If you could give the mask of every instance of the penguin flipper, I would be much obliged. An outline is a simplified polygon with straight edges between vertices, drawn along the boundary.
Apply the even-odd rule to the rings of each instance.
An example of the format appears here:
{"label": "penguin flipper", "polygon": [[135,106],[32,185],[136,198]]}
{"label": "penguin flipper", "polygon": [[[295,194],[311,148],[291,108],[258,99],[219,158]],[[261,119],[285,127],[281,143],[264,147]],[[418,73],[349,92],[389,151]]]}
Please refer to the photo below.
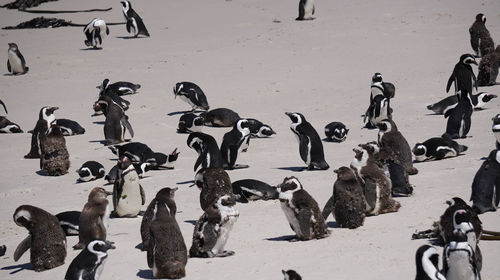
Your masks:
{"label": "penguin flipper", "polygon": [[[154,264],[154,252],[153,252],[155,245],[155,240],[154,235],[152,230],[150,229],[150,232],[149,245],[147,248],[147,259],[148,267],[153,268]],[[151,226],[149,227],[151,228]]]}
{"label": "penguin flipper", "polygon": [[326,221],[330,214],[332,214],[333,210],[334,210],[334,206],[335,200],[334,195],[332,195],[325,205],[322,212],[322,215],[325,221]]}
{"label": "penguin flipper", "polygon": [[236,145],[231,145],[230,148],[229,153],[230,151],[229,158],[229,168],[233,168],[236,162],[238,154],[238,146]]}
{"label": "penguin flipper", "polygon": [[126,25],[126,29],[128,33],[131,33],[132,20],[130,18],[128,19],[127,20]]}
{"label": "penguin flipper", "polygon": [[199,156],[196,161],[194,167],[194,171],[196,171],[200,165],[201,164],[203,163],[204,159],[206,159],[207,152],[205,151],[203,151]]}
{"label": "penguin flipper", "polygon": [[310,151],[308,146],[309,144],[309,138],[306,136],[300,134],[299,137],[299,151],[301,159],[305,162],[307,161],[307,156]]}
{"label": "penguin flipper", "polygon": [[7,66],[8,72],[9,72],[13,71],[11,69],[10,60],[7,60]]}
{"label": "penguin flipper", "polygon": [[115,211],[118,204],[122,191],[122,187],[120,181],[122,181],[118,178],[117,178],[114,184],[113,191],[113,203],[114,209]]}
{"label": "penguin flipper", "polygon": [[144,205],[146,200],[145,193],[145,192],[142,186],[140,185],[139,185],[141,197],[142,204],[140,205]]}
{"label": "penguin flipper", "polygon": [[301,230],[302,236],[299,236],[299,239],[304,240],[309,240],[313,238],[312,234],[313,236],[312,227],[313,227],[311,218],[312,214],[311,210],[306,208],[304,208],[299,211],[298,215],[299,225]]}
{"label": "penguin flipper", "polygon": [[125,126],[126,129],[128,129],[130,134],[133,139],[134,136],[134,132],[131,125],[130,124],[128,120],[128,117],[124,115],[120,120],[123,126]]}
{"label": "penguin flipper", "polygon": [[16,261],[17,262],[25,252],[29,249],[30,249],[31,243],[31,235],[28,235],[24,240],[20,242],[16,249],[14,253],[14,261]]}
{"label": "penguin flipper", "polygon": [[452,84],[455,80],[453,73],[449,78],[448,82],[447,83],[446,92],[448,93],[450,88]]}

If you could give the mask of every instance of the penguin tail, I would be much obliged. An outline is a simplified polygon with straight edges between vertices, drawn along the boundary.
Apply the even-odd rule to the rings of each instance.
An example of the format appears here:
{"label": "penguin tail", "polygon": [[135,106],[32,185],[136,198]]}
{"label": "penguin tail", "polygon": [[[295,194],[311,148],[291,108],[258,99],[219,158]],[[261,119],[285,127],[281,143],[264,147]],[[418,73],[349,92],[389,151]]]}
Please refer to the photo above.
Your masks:
{"label": "penguin tail", "polygon": [[427,109],[429,110],[433,110],[433,104],[431,105],[427,105]]}
{"label": "penguin tail", "polygon": [[460,153],[464,152],[468,150],[468,147],[464,145],[458,145],[457,150],[458,153]]}

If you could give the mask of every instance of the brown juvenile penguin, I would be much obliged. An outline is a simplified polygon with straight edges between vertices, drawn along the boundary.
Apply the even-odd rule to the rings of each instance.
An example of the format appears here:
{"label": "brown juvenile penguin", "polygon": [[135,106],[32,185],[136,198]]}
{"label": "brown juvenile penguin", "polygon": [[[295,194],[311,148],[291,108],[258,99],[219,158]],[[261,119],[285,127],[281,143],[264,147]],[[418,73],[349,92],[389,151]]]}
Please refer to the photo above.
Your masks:
{"label": "brown juvenile penguin", "polygon": [[203,168],[198,171],[195,176],[195,183],[197,187],[201,190],[200,195],[200,204],[201,208],[205,211],[207,208],[215,203],[219,197],[226,194],[232,196],[232,185],[228,173],[221,168]]}
{"label": "brown juvenile penguin", "polygon": [[303,240],[320,239],[328,236],[329,235],[324,218],[323,217],[317,203],[314,199],[308,192],[304,190],[301,184],[297,178],[292,176],[284,178],[283,183],[277,186],[279,194],[279,199],[281,203],[281,207],[291,227],[296,234],[298,240]]}
{"label": "brown juvenile penguin", "polygon": [[60,109],[57,107],[44,106],[40,109],[39,114],[39,118],[36,124],[32,134],[31,141],[31,145],[29,153],[24,156],[24,158],[40,158],[41,153],[40,148],[40,137],[45,134],[48,129],[56,122],[56,118],[54,114],[55,110]]}
{"label": "brown juvenile penguin", "polygon": [[377,215],[392,212],[396,212],[401,206],[399,202],[393,200],[391,192],[391,184],[384,172],[377,164],[374,157],[375,150],[372,144],[364,144],[357,148],[353,149],[355,155],[350,166],[355,172],[356,176],[360,183],[363,189],[367,203],[367,214],[372,215]]}
{"label": "brown juvenile penguin", "polygon": [[148,250],[150,235],[150,226],[153,221],[157,218],[158,208],[160,204],[165,204],[170,215],[175,219],[176,209],[176,204],[174,199],[175,193],[178,189],[177,187],[173,188],[166,187],[159,190],[154,199],[152,200],[144,213],[141,224],[141,229],[140,227],[142,242],[142,246],[141,250],[146,251]]}
{"label": "brown juvenile penguin", "polygon": [[409,175],[414,175],[418,173],[418,170],[413,166],[412,153],[411,149],[408,143],[397,127],[393,120],[386,119],[380,122],[377,126],[379,129],[378,139],[378,143],[380,147],[381,152],[391,154],[394,156],[394,161],[400,164],[405,168]]}
{"label": "brown juvenile penguin", "polygon": [[485,26],[486,18],[481,12],[475,16],[475,21],[469,29],[470,37],[470,42],[473,49],[475,51],[476,57],[482,57],[488,54],[488,52],[492,51],[494,47],[494,43],[488,30]]}
{"label": "brown juvenile penguin", "polygon": [[72,248],[77,249],[84,249],[92,240],[106,240],[109,218],[111,211],[111,207],[109,202],[106,197],[113,194],[111,192],[107,192],[104,188],[100,187],[93,188],[88,197],[88,202],[85,204],[80,216],[79,223],[79,243]]}
{"label": "brown juvenile penguin", "polygon": [[46,175],[53,176],[58,176],[63,175],[67,173],[70,166],[69,155],[68,151],[66,147],[66,142],[64,137],[62,134],[60,127],[56,125],[52,125],[46,132],[46,134],[40,134],[40,148],[41,152],[40,163],[40,167]]}
{"label": "brown juvenile penguin", "polygon": [[53,268],[62,265],[66,256],[66,237],[56,217],[44,210],[30,205],[22,205],[17,208],[13,215],[14,222],[19,226],[25,227],[29,232],[29,236],[19,244],[14,253],[14,259],[16,263],[26,250],[30,249],[30,261],[35,271],[39,272]]}
{"label": "brown juvenile penguin", "polygon": [[325,221],[332,211],[335,218],[335,220],[340,227],[352,229],[362,226],[364,222],[366,209],[366,203],[363,191],[361,186],[357,180],[354,171],[348,167],[343,166],[338,169],[334,170],[338,177],[333,186],[333,194],[325,206],[322,213]]}
{"label": "brown juvenile penguin", "polygon": [[478,67],[478,71],[477,82],[478,86],[489,86],[496,85],[496,78],[497,80],[500,64],[500,45],[498,45],[495,50],[482,57]]}

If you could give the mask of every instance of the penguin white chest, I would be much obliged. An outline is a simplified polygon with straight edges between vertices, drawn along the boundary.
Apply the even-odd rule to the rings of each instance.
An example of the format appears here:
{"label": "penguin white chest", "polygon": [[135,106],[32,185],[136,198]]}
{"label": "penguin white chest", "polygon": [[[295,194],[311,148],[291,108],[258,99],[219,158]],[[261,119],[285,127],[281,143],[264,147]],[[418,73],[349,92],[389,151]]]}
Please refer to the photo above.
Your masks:
{"label": "penguin white chest", "polygon": [[304,236],[303,235],[300,226],[300,224],[295,214],[295,213],[291,207],[289,207],[287,202],[281,202],[281,207],[290,225],[298,237]]}
{"label": "penguin white chest", "polygon": [[10,50],[8,52],[8,58],[11,68],[12,73],[23,73],[24,71],[21,60],[14,51]]}
{"label": "penguin white chest", "polygon": [[476,280],[475,275],[472,269],[472,267],[469,261],[469,254],[465,251],[456,251],[451,253],[448,259],[448,263],[449,269],[446,275],[446,279],[453,280],[457,280],[461,279],[466,280]]}
{"label": "penguin white chest", "polygon": [[142,204],[142,200],[140,191],[139,178],[135,172],[132,172],[124,176],[123,180],[125,181],[123,185],[123,189],[116,208],[116,211],[119,216],[126,216],[124,215],[136,216],[139,212]]}
{"label": "penguin white chest", "polygon": [[304,14],[304,18],[311,18],[314,13],[314,0],[306,0],[305,2],[304,9],[305,13]]}
{"label": "penguin white chest", "polygon": [[179,98],[190,105],[190,106],[194,106],[194,103],[187,97],[183,95],[179,95]]}
{"label": "penguin white chest", "polygon": [[227,243],[229,236],[230,231],[231,231],[233,226],[237,219],[237,217],[235,216],[229,216],[227,221],[221,224],[219,228],[219,232],[218,237],[216,243],[212,249],[212,253],[217,254],[224,251],[225,244]]}

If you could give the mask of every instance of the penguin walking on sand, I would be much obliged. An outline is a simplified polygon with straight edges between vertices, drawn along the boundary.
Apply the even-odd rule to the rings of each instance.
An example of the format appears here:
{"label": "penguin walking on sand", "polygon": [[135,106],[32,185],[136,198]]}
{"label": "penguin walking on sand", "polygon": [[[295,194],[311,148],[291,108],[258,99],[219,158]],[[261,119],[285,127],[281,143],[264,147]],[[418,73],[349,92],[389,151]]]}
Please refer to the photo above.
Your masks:
{"label": "penguin walking on sand", "polygon": [[60,109],[57,107],[44,106],[40,109],[39,113],[39,117],[32,134],[31,141],[31,146],[30,150],[28,154],[23,157],[26,158],[40,158],[41,153],[40,148],[40,137],[45,134],[50,127],[55,124],[56,118],[53,111]]}
{"label": "penguin walking on sand", "polygon": [[315,4],[314,0],[300,0],[299,3],[299,16],[295,19],[299,21],[306,20],[313,20],[314,18],[313,16],[315,12]]}
{"label": "penguin walking on sand", "polygon": [[482,57],[478,67],[478,73],[477,80],[478,86],[492,86],[497,84],[496,80],[498,76],[500,64],[500,45],[498,45],[495,50],[493,50],[486,55]]}
{"label": "penguin walking on sand", "polygon": [[492,131],[496,139],[496,148],[499,149],[500,149],[500,114],[497,114],[496,116],[492,118],[493,123],[492,127]]}
{"label": "penguin walking on sand", "polygon": [[246,143],[250,136],[250,132],[248,120],[244,119],[239,119],[233,127],[233,129],[225,134],[220,148],[222,157],[224,161],[224,167],[230,170],[236,168],[242,168],[249,167],[246,165],[236,165],[236,161],[239,153],[242,147],[243,143]]}
{"label": "penguin walking on sand", "polygon": [[107,79],[107,78],[103,80],[102,84],[97,86],[96,88],[100,90],[100,94],[99,95],[106,93],[113,93],[119,96],[138,93],[137,92],[139,88],[140,90],[141,86],[142,85],[124,81],[119,81],[114,83],[110,83],[109,79]]}
{"label": "penguin walking on sand", "polygon": [[100,277],[104,268],[104,264],[106,261],[108,256],[107,251],[110,249],[115,249],[115,246],[103,240],[93,240],[86,246],[84,250],[77,255],[73,260],[69,266],[64,279],[67,280],[98,280]]}
{"label": "penguin walking on sand", "polygon": [[30,248],[30,261],[33,267],[36,272],[44,271],[50,269],[63,265],[66,255],[66,237],[56,217],[44,210],[30,205],[22,205],[17,208],[13,215],[14,222],[19,226],[24,227],[29,231],[29,235],[18,245],[14,253],[14,261],[18,261],[25,252]]}
{"label": "penguin walking on sand", "polygon": [[291,130],[296,136],[299,143],[299,153],[301,158],[305,163],[307,165],[307,169],[310,170],[316,169],[325,170],[329,168],[329,164],[325,161],[324,156],[323,146],[320,138],[318,134],[312,125],[307,121],[303,115],[299,113],[295,113],[287,112],[286,115],[290,118],[292,122],[290,126]]}
{"label": "penguin walking on sand", "polygon": [[300,240],[302,241],[325,238],[329,235],[325,221],[321,213],[318,205],[314,198],[309,193],[303,189],[302,185],[298,179],[292,176],[293,177],[286,177],[281,184],[277,186],[281,207],[292,229],[296,234],[296,239],[292,239],[292,241]]}
{"label": "penguin walking on sand", "polygon": [[117,163],[119,170],[118,180],[114,182],[113,193],[113,197],[114,215],[118,217],[135,217],[140,213],[141,206],[145,204],[145,193],[139,182],[139,177],[130,159],[126,156],[121,156]]}
{"label": "penguin walking on sand", "polygon": [[471,197],[470,199],[473,203],[472,207],[476,213],[481,214],[488,211],[496,211],[500,202],[500,150],[492,150],[489,155],[488,158],[484,161],[479,169],[476,173],[473,180]]}
{"label": "penguin walking on sand", "polygon": [[[0,116],[0,133],[21,133],[23,132],[19,125],[16,124],[12,122],[5,117],[4,116]],[[0,103],[3,107],[6,113],[8,114],[7,109],[5,103],[1,100],[0,99]]]}
{"label": "penguin walking on sand", "polygon": [[190,82],[180,82],[175,85],[173,90],[175,98],[179,95],[180,99],[192,106],[192,111],[193,113],[196,109],[200,109],[205,111],[209,110],[209,106],[204,92],[199,86],[194,83]]}
{"label": "penguin walking on sand", "polygon": [[415,161],[423,161],[440,160],[446,158],[458,156],[461,153],[465,152],[468,148],[467,146],[458,144],[457,142],[453,140],[446,134],[441,137],[434,137],[427,140],[422,143],[416,143],[412,151],[415,157]]}
{"label": "penguin walking on sand", "polygon": [[10,73],[14,75],[23,74],[27,73],[29,69],[29,68],[26,64],[26,62],[18,47],[16,43],[8,43],[9,47],[8,51],[8,55],[7,68]]}
{"label": "penguin walking on sand", "polygon": [[100,48],[98,47],[102,45],[103,39],[105,36],[109,35],[109,29],[106,24],[104,20],[99,18],[94,18],[88,25],[84,27],[83,32],[84,32],[86,36],[86,40],[84,42],[87,47],[91,47],[91,46],[95,49]]}
{"label": "penguin walking on sand", "polygon": [[381,151],[393,154],[395,156],[394,160],[402,165],[408,173],[410,175],[414,175],[418,173],[418,171],[413,165],[412,152],[410,147],[406,139],[398,129],[394,121],[387,119],[378,124],[377,126],[379,129],[378,137],[378,141]]}
{"label": "penguin walking on sand", "polygon": [[66,142],[64,137],[59,127],[54,124],[43,134],[40,135],[40,149],[41,153],[40,160],[40,169],[42,169],[46,175],[53,176],[58,176],[63,175],[67,173],[70,166],[69,154],[66,146]]}
{"label": "penguin walking on sand", "polygon": [[439,254],[435,247],[428,245],[423,245],[417,249],[415,258],[416,264],[416,275],[415,280],[447,280],[440,272],[439,267]]}
{"label": "penguin walking on sand", "polygon": [[200,165],[204,168],[222,168],[224,163],[220,150],[216,141],[212,136],[204,133],[198,132],[194,132],[189,135],[187,141],[187,145],[198,153],[198,157],[195,163],[194,167],[194,171],[196,171]]}
{"label": "penguin walking on sand", "polygon": [[123,107],[122,107],[111,99],[109,96],[102,95],[99,99],[98,103],[106,106],[106,117],[104,127],[105,143],[108,145],[121,143],[125,141],[125,134],[128,128],[131,137],[133,138],[134,134],[132,127],[128,121],[128,117],[125,113]]}
{"label": "penguin walking on sand", "polygon": [[87,161],[77,170],[75,171],[78,173],[79,177],[79,181],[84,182],[92,181],[97,179],[102,178],[105,176],[105,169],[103,165],[98,162],[94,161]]}
{"label": "penguin walking on sand", "polygon": [[126,28],[128,33],[133,33],[134,37],[138,37],[140,35],[147,37],[151,36],[150,35],[147,29],[144,24],[142,19],[135,11],[132,7],[130,1],[121,1],[122,6],[122,11],[126,21]]}
{"label": "penguin walking on sand", "polygon": [[79,222],[79,243],[72,247],[75,249],[83,249],[92,241],[97,239],[102,240],[106,240],[108,227],[109,227],[109,217],[111,212],[111,208],[107,196],[113,194],[100,187],[93,188],[88,197],[88,200],[83,209],[80,215]]}
{"label": "penguin walking on sand", "polygon": [[467,242],[467,238],[463,232],[459,230],[454,230],[453,234],[449,243],[445,247],[443,253],[443,273],[446,277],[446,279],[455,280],[463,279],[472,280],[481,279],[480,272],[474,250]]}
{"label": "penguin walking on sand", "polygon": [[221,168],[205,168],[198,171],[195,176],[195,185],[199,188],[200,192],[200,204],[201,208],[205,211],[209,207],[215,203],[217,199],[224,195],[233,195],[231,181],[229,176],[227,172]]}
{"label": "penguin walking on sand", "polygon": [[488,30],[485,25],[486,19],[485,14],[480,13],[475,16],[475,21],[469,29],[470,37],[471,48],[475,51],[476,57],[482,57],[494,48],[494,43],[492,39]]}
{"label": "penguin walking on sand", "polygon": [[230,109],[226,108],[217,108],[209,111],[201,113],[200,116],[204,119],[204,124],[208,126],[219,127],[233,127],[236,122],[241,118],[237,113]]}

